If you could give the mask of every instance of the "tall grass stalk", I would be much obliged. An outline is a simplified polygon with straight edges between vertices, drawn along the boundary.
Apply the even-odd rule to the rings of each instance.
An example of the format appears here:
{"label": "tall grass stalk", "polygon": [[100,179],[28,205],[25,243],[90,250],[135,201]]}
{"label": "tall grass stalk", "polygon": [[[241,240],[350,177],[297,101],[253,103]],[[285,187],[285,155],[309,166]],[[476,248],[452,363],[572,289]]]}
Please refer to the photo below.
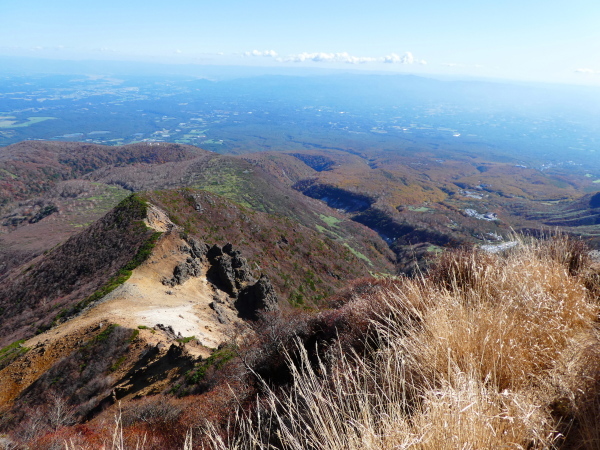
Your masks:
{"label": "tall grass stalk", "polygon": [[600,346],[595,325],[599,310],[597,301],[586,287],[581,274],[585,267],[581,249],[561,236],[553,241],[521,243],[520,248],[505,255],[490,255],[473,252],[449,255],[439,264],[443,269],[420,279],[406,280],[374,297],[357,299],[380,312],[373,322],[377,337],[366,355],[340,354],[335,361],[311,363],[305,349],[299,345],[300,362],[287,360],[293,377],[292,385],[284,392],[269,390],[250,413],[239,412],[226,437],[219,435],[213,426],[207,431],[213,448],[228,449],[276,448],[281,449],[405,449],[556,448],[566,442],[564,435],[576,426],[584,448],[597,448],[600,443],[597,421],[600,416],[600,363],[589,364],[591,360],[600,361]]}

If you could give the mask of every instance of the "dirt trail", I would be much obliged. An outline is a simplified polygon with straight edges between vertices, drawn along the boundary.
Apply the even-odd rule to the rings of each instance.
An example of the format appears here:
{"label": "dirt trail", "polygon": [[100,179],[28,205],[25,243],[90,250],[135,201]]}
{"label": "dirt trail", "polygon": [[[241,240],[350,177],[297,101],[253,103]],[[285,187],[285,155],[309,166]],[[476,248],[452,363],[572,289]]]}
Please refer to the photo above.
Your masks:
{"label": "dirt trail", "polygon": [[[215,312],[208,306],[213,300],[216,293],[204,274],[189,279],[179,286],[169,287],[162,284],[162,279],[172,277],[174,267],[188,256],[181,248],[187,245],[184,240],[180,238],[176,228],[162,211],[151,207],[148,216],[147,225],[156,230],[164,232],[148,260],[134,270],[129,280],[105,297],[101,302],[79,316],[64,323],[57,327],[27,341],[24,345],[32,347],[42,342],[47,343],[61,338],[91,325],[106,321],[134,329],[140,326],[153,327],[158,324],[172,327],[173,331],[183,337],[195,336],[203,347],[215,348],[226,339],[232,327],[231,323],[223,324],[218,321]],[[150,342],[157,343],[164,339],[164,335],[158,332],[153,335],[144,333]]]}
{"label": "dirt trail", "polygon": [[25,342],[24,346],[32,349],[15,363],[0,371],[0,404],[6,404],[34,382],[59,359],[67,355],[93,332],[111,323],[134,329],[143,326],[150,328],[140,330],[139,337],[148,344],[167,349],[173,342],[173,334],[153,329],[158,323],[171,328],[176,336],[197,338],[186,345],[187,352],[194,356],[207,357],[212,349],[227,340],[236,322],[241,322],[233,310],[226,313],[227,323],[222,323],[209,305],[219,295],[207,280],[204,268],[199,277],[191,277],[181,285],[170,287],[162,284],[163,278],[172,278],[174,268],[190,255],[184,249],[188,246],[180,236],[178,228],[172,224],[166,215],[156,207],[150,207],[146,222],[148,226],[163,233],[149,258],[134,270],[130,279],[120,286],[91,308],[74,318]]}

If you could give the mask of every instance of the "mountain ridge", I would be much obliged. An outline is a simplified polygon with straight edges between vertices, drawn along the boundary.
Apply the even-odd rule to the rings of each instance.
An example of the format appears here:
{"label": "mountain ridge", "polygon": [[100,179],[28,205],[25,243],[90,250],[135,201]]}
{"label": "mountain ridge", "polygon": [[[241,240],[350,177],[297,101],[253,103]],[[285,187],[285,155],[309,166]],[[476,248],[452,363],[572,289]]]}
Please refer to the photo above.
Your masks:
{"label": "mountain ridge", "polygon": [[[194,423],[212,416],[222,427],[238,405],[250,414],[265,385],[284,390],[291,388],[294,363],[302,361],[298,343],[307,351],[308,364],[333,363],[341,353],[366,354],[374,343],[373,325],[386,316],[413,321],[410,310],[387,311],[386,301],[400,292],[418,299],[417,279],[454,289],[450,276],[468,284],[480,264],[501,267],[503,257],[456,248],[517,242],[511,227],[539,234],[548,222],[573,219],[566,231],[590,237],[598,230],[587,218],[596,215],[599,194],[581,192],[587,180],[561,183],[561,176],[528,169],[511,176],[511,163],[472,158],[446,162],[421,153],[408,158],[391,154],[318,150],[224,156],[194,148],[146,145],[120,148],[113,159],[95,158],[109,149],[90,147],[88,155],[52,160],[57,171],[43,172],[45,157],[76,152],[80,144],[36,143],[30,155],[23,145],[3,160],[27,169],[3,181],[28,184],[28,176],[45,177],[39,191],[9,193],[3,208],[0,244],[2,258],[17,255],[0,276],[0,428],[42,448],[50,448],[58,433],[73,433],[77,429],[106,431],[105,420],[122,401],[128,434],[151,433],[159,448],[183,445],[185,416]],[[571,283],[582,283],[592,296],[597,281],[582,242],[556,239],[547,245],[566,255],[555,264],[568,264]],[[162,430],[142,427],[145,411],[151,411]],[[47,238],[25,253],[28,236],[43,232]],[[165,426],[168,409],[177,418]]]}

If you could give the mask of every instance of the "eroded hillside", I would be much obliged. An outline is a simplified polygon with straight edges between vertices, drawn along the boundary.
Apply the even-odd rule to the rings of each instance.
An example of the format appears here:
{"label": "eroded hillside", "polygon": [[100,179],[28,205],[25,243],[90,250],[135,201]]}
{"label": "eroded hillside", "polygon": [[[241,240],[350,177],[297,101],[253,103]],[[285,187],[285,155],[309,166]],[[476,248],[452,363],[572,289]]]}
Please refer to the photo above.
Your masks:
{"label": "eroded hillside", "polygon": [[[0,402],[6,411],[5,419],[14,427],[31,408],[49,412],[57,401],[69,407],[71,421],[88,421],[119,400],[128,400],[171,390],[183,376],[185,386],[182,391],[197,389],[202,378],[193,372],[222,348],[255,333],[252,323],[261,320],[262,314],[301,307],[314,308],[353,279],[367,276],[373,271],[384,271],[392,268],[386,257],[387,247],[369,246],[368,234],[341,243],[289,219],[252,210],[212,193],[190,189],[132,194],[105,216],[83,231],[24,266],[9,271],[0,292],[3,306],[0,359]],[[39,418],[47,426],[53,426],[45,419]]]}

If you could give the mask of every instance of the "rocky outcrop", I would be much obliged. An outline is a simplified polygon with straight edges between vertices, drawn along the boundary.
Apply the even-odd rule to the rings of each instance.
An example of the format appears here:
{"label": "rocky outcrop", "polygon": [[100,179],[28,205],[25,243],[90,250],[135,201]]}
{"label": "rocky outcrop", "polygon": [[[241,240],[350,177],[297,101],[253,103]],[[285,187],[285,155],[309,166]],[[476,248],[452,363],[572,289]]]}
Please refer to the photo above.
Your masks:
{"label": "rocky outcrop", "polygon": [[186,238],[186,246],[179,248],[183,253],[188,255],[185,261],[178,264],[174,268],[172,277],[163,279],[162,283],[167,286],[173,287],[181,284],[190,278],[200,276],[205,266],[207,280],[213,285],[216,291],[214,301],[210,303],[210,307],[214,310],[220,323],[228,323],[229,319],[226,310],[234,309],[239,317],[250,320],[257,320],[259,310],[274,311],[278,309],[278,298],[270,281],[266,275],[261,275],[258,280],[254,277],[246,258],[241,256],[241,252],[233,249],[233,245],[229,243],[221,247],[217,245],[210,247],[204,243],[194,238]]}
{"label": "rocky outcrop", "polygon": [[[262,275],[257,281],[254,277],[246,259],[229,243],[221,248],[215,245],[207,253],[207,258],[210,264],[210,268],[207,273],[208,280],[213,283],[216,287],[229,295],[229,303],[238,311],[238,316],[244,319],[257,320],[259,310],[273,311],[279,309],[277,296],[268,276]],[[217,314],[219,320],[226,320],[223,310],[223,302],[217,299],[211,303],[211,307]]]}
{"label": "rocky outcrop", "polygon": [[186,242],[189,246],[182,246],[179,250],[183,253],[189,255],[184,262],[180,262],[173,270],[173,276],[170,278],[164,278],[162,281],[163,285],[173,287],[182,284],[190,278],[199,276],[201,273],[202,267],[208,248],[206,244],[194,238],[188,238]]}
{"label": "rocky outcrop", "polygon": [[258,311],[274,311],[279,310],[278,299],[270,280],[263,274],[256,283],[247,286],[240,291],[238,298],[234,304],[241,318],[252,320],[258,320]]}
{"label": "rocky outcrop", "polygon": [[172,277],[168,279],[163,279],[162,282],[164,285],[172,287],[178,285],[182,284],[186,281],[191,277],[195,277],[199,275],[201,268],[200,264],[198,260],[190,257],[188,257],[185,262],[181,262],[174,268]]}
{"label": "rocky outcrop", "polygon": [[248,285],[256,282],[245,258],[241,256],[241,252],[234,250],[232,244],[229,243],[221,248],[216,245],[210,248],[207,253],[207,257],[210,264],[210,268],[207,273],[208,279],[218,288],[226,292],[231,296],[237,298],[240,291]]}

